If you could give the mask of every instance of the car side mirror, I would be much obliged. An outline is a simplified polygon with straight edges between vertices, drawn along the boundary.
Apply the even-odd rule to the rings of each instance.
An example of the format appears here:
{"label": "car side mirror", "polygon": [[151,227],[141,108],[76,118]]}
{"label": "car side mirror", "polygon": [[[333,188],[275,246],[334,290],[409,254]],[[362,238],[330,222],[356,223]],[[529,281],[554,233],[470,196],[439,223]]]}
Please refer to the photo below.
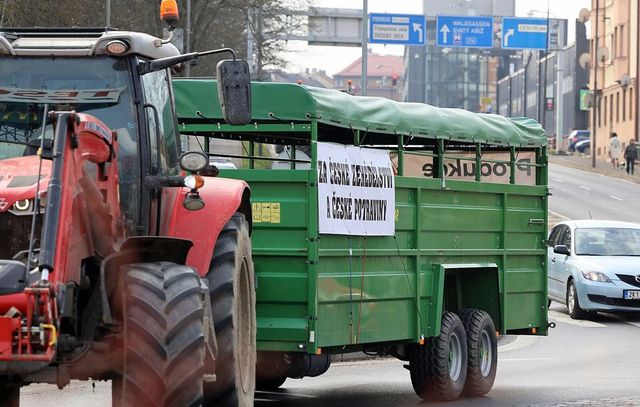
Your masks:
{"label": "car side mirror", "polygon": [[217,64],[218,96],[225,121],[230,124],[240,125],[249,123],[251,119],[251,87],[249,66],[246,61],[236,60],[222,60]]}
{"label": "car side mirror", "polygon": [[554,248],[554,253],[565,255],[570,255],[570,249],[565,245],[555,245]]}

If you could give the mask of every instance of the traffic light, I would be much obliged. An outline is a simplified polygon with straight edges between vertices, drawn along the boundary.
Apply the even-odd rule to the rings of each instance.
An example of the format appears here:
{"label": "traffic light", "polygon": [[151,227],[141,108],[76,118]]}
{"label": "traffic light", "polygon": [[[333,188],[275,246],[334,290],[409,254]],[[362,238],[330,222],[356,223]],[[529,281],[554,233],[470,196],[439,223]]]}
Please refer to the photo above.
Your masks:
{"label": "traffic light", "polygon": [[392,86],[396,86],[397,85],[397,81],[398,77],[396,74],[392,74]]}
{"label": "traffic light", "polygon": [[554,109],[554,98],[552,97],[547,97],[545,101],[545,110],[549,111],[553,111]]}

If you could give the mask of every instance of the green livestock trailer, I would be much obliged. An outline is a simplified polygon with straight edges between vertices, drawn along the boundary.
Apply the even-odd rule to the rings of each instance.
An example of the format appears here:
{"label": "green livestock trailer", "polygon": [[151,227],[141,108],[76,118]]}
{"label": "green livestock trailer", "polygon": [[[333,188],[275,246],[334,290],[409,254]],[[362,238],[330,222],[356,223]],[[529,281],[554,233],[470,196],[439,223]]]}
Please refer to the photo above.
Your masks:
{"label": "green livestock trailer", "polygon": [[220,176],[245,180],[251,187],[252,217],[252,252],[255,270],[258,362],[256,378],[258,389],[278,388],[286,379],[320,375],[330,367],[331,355],[357,351],[393,356],[407,362],[414,391],[424,399],[454,400],[462,394],[473,397],[487,393],[494,384],[498,334],[547,335],[546,243],[548,186],[546,139],[542,126],[529,119],[514,119],[370,97],[360,97],[337,91],[290,84],[252,83],[252,123],[244,126],[225,125],[217,99],[217,82],[203,79],[185,79],[173,81],[182,142],[201,148],[220,169]]}

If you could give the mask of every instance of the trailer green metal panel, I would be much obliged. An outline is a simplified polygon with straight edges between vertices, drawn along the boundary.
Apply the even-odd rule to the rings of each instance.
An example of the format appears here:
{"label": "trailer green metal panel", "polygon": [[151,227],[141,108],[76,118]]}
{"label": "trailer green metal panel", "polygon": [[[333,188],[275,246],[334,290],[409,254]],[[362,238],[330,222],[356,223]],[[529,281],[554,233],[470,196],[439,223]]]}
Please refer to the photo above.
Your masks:
{"label": "trailer green metal panel", "polygon": [[[331,348],[335,351],[365,349],[374,344],[413,343],[439,334],[441,311],[476,308],[488,311],[500,333],[547,334],[546,289],[546,231],[547,209],[546,137],[538,125],[527,119],[515,120],[448,109],[400,104],[375,98],[363,98],[293,85],[257,84],[252,88],[255,124],[235,127],[223,124],[215,99],[215,83],[210,81],[176,81],[177,108],[183,134],[225,137],[264,142],[280,136],[279,142],[311,145],[311,170],[269,170],[255,169],[221,170],[221,176],[246,180],[252,189],[253,229],[252,240],[257,286],[258,350],[318,352],[319,348]],[[432,146],[431,154],[443,162],[445,141],[477,146],[476,164],[480,164],[480,145],[511,152],[510,171],[514,174],[514,151],[524,149],[535,151],[536,185],[516,185],[512,174],[510,184],[484,182],[478,168],[475,181],[460,181],[440,176],[431,178],[396,175],[395,236],[375,237],[318,234],[316,141],[328,141],[359,144],[364,138],[364,144],[397,144],[401,174],[404,149],[421,142]],[[197,109],[206,119],[194,114]]]}

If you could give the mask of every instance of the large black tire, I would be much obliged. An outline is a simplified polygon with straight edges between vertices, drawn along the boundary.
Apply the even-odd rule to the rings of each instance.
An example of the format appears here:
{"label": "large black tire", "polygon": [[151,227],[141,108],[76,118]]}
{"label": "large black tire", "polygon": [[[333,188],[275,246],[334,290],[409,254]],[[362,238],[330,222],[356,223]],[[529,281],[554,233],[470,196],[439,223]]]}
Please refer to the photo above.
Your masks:
{"label": "large black tire", "polygon": [[263,391],[271,391],[279,389],[285,382],[288,376],[278,376],[280,377],[264,378],[256,379],[256,389]]}
{"label": "large black tire", "polygon": [[474,309],[462,309],[458,313],[464,326],[467,337],[467,358],[468,358],[466,383],[464,387],[463,394],[468,397],[476,397],[484,395],[490,391],[494,383],[496,375],[498,354],[497,349],[497,338],[494,324],[491,318],[485,311]]}
{"label": "large black tire", "polygon": [[0,383],[0,406],[5,407],[19,407],[20,403],[20,386],[16,384],[10,383]]}
{"label": "large black tire", "polygon": [[199,276],[190,267],[164,262],[127,265],[123,267],[124,281],[123,290],[124,306],[122,311],[124,344],[123,349],[124,358],[122,375],[114,378],[112,385],[113,406],[145,407],[150,406],[200,406],[203,401],[204,350],[203,309]]}
{"label": "large black tire", "polygon": [[413,387],[417,395],[426,400],[449,401],[457,399],[463,391],[467,373],[467,351],[465,330],[460,318],[454,312],[443,312],[440,336],[427,339],[427,343],[423,346],[416,345],[411,348],[409,364],[410,375]]}
{"label": "large black tire", "polygon": [[243,214],[236,213],[223,228],[216,242],[210,270],[208,274],[210,296],[218,349],[218,356],[216,360],[216,382],[205,384],[205,400],[208,405],[236,407],[253,406],[255,387],[256,355],[256,327],[254,275],[248,224]]}
{"label": "large black tire", "polygon": [[573,319],[579,320],[584,319],[588,316],[588,312],[582,309],[579,303],[578,294],[573,279],[568,284],[566,297],[566,302],[569,315]]}

